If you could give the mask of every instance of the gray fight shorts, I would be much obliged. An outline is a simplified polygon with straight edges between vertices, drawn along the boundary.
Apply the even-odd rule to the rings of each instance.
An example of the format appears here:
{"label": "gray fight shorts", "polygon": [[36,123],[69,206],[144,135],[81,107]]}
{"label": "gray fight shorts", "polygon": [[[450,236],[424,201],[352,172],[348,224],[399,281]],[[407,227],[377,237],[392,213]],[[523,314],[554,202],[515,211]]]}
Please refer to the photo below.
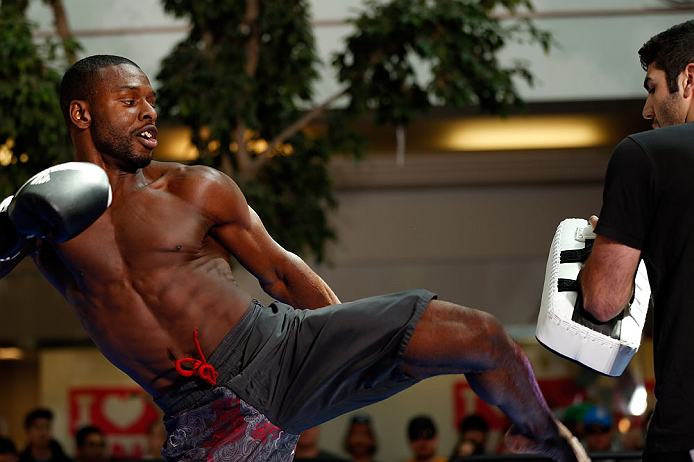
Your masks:
{"label": "gray fight shorts", "polygon": [[[165,413],[165,422],[169,435],[163,452],[166,457],[183,460],[202,459],[224,460],[228,458],[211,457],[209,451],[213,445],[218,452],[224,441],[238,450],[240,438],[256,440],[260,446],[270,446],[263,457],[267,460],[292,460],[283,456],[290,446],[289,457],[300,432],[343,414],[384,399],[415,384],[416,380],[405,375],[402,368],[406,348],[426,307],[436,295],[425,290],[414,290],[378,296],[313,310],[298,310],[276,301],[266,308],[255,300],[248,311],[207,359],[219,373],[215,388],[196,377],[181,380],[166,394],[155,401]],[[242,459],[235,453],[236,460],[261,460],[250,457]]]}

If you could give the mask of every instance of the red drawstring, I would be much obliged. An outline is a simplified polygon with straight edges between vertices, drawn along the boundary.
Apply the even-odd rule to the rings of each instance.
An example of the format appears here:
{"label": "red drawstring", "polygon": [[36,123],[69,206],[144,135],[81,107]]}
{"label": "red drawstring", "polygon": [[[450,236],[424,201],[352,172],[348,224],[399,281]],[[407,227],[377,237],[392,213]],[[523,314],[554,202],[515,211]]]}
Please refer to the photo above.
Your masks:
{"label": "red drawstring", "polygon": [[[211,385],[216,385],[216,379],[218,378],[218,374],[212,365],[206,362],[206,360],[202,352],[198,339],[198,330],[197,327],[194,331],[194,339],[198,353],[202,360],[200,360],[193,358],[185,358],[177,360],[175,364],[175,367],[178,373],[186,377],[197,375]],[[182,363],[188,362],[192,363],[192,369],[182,369]]]}

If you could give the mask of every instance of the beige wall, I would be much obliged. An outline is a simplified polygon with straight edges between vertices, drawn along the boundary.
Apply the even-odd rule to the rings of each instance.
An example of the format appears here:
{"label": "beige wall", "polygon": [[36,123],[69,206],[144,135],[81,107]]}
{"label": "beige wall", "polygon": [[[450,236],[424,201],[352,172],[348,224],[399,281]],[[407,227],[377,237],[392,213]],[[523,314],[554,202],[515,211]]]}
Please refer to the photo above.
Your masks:
{"label": "beige wall", "polygon": [[23,419],[26,411],[38,405],[39,399],[38,374],[38,362],[33,358],[20,361],[0,361],[0,434],[7,434],[21,449],[24,445]]}

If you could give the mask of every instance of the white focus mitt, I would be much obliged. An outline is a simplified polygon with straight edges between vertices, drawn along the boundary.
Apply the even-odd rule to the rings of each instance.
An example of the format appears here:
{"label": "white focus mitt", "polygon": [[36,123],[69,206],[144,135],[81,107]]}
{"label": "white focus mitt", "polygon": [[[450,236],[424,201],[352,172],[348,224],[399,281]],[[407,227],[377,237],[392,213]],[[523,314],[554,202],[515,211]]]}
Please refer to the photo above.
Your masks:
{"label": "white focus mitt", "polygon": [[558,227],[551,245],[547,264],[540,310],[535,336],[541,344],[558,354],[603,374],[611,376],[620,376],[639,347],[650,297],[650,287],[644,262],[640,261],[634,283],[634,293],[628,308],[611,320],[603,324],[583,310],[577,278],[592,248],[595,237],[592,227],[586,219],[564,219]]}

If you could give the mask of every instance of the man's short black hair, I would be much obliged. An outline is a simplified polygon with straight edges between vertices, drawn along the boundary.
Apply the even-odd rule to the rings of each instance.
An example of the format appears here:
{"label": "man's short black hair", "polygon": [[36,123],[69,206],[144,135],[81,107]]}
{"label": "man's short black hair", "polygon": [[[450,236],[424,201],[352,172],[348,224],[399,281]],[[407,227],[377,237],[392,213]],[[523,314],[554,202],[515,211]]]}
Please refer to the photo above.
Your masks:
{"label": "man's short black hair", "polygon": [[694,62],[694,19],[672,27],[654,36],[643,45],[638,52],[643,69],[646,70],[651,63],[657,68],[664,71],[669,90],[672,94],[678,90],[677,77],[689,63]]}
{"label": "man's short black hair", "polygon": [[88,425],[83,427],[78,430],[75,437],[76,447],[78,448],[82,448],[88,436],[92,434],[98,434],[103,436],[103,432],[97,427],[92,425]]}
{"label": "man's short black hair", "polygon": [[139,66],[132,61],[123,57],[112,55],[93,55],[79,61],[69,68],[64,75],[61,83],[60,92],[60,105],[66,122],[69,127],[69,107],[72,100],[88,100],[93,93],[94,86],[100,70],[106,67],[115,66],[125,64],[133,65],[139,69]]}
{"label": "man's short black hair", "polygon": [[17,455],[18,453],[15,445],[13,441],[9,438],[0,436],[0,454],[10,454]]}
{"label": "man's short black hair", "polygon": [[42,418],[48,419],[50,422],[53,418],[53,413],[49,409],[45,408],[36,408],[28,413],[25,418],[24,426],[26,430],[31,427],[35,420]]}

